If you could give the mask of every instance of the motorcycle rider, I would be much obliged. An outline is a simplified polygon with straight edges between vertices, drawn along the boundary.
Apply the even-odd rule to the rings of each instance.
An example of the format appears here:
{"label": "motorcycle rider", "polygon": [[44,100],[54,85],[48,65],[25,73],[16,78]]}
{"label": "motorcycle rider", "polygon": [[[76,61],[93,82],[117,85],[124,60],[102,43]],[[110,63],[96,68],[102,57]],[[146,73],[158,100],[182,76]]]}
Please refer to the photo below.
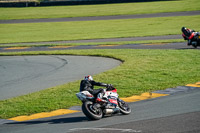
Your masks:
{"label": "motorcycle rider", "polygon": [[198,40],[198,38],[199,40],[198,35],[200,33],[196,32],[195,31],[185,27],[182,27],[181,31],[182,29],[182,35],[184,39],[184,40],[188,40],[188,45],[198,45],[196,44],[191,44],[196,42],[193,42],[193,40]]}
{"label": "motorcycle rider", "polygon": [[92,77],[91,75],[87,75],[89,76],[85,76],[84,80],[81,81],[80,86],[80,92],[83,91],[87,91],[89,92],[97,98],[95,99],[99,102],[106,102],[106,100],[102,99],[102,98],[104,94],[104,90],[102,88],[98,89],[94,89],[94,85],[95,86],[110,87],[112,85],[108,84],[107,84],[99,82],[95,82]]}

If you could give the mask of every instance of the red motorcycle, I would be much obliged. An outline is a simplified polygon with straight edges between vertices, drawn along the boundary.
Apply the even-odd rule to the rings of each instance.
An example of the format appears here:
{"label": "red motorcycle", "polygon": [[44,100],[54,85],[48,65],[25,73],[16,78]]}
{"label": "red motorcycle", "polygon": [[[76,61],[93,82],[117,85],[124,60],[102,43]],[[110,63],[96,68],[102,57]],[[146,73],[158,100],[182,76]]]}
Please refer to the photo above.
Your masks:
{"label": "red motorcycle", "polygon": [[188,28],[182,27],[181,31],[182,29],[182,35],[185,41],[186,40],[189,42],[186,44],[191,45],[195,48],[197,48],[197,46],[200,46],[200,33],[199,32],[195,32],[195,31]]}

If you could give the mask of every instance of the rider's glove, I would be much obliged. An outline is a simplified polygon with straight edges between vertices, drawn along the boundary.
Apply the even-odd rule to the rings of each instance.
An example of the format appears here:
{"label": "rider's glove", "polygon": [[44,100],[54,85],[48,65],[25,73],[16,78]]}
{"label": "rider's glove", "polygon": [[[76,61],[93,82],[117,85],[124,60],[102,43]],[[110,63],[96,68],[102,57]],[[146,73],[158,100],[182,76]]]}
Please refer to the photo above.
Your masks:
{"label": "rider's glove", "polygon": [[107,84],[107,88],[112,89],[114,88],[112,84]]}

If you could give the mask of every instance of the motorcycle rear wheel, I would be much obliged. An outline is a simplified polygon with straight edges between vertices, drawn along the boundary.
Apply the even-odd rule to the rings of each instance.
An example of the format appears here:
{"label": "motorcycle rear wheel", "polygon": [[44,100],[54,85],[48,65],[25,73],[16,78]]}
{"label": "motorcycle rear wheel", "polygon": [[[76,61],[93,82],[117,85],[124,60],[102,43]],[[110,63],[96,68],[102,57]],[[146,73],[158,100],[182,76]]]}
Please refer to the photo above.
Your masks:
{"label": "motorcycle rear wheel", "polygon": [[86,117],[92,120],[98,120],[102,118],[103,117],[103,113],[101,108],[94,109],[93,106],[93,102],[89,101],[87,101],[82,104],[82,109],[83,113],[87,116]]}
{"label": "motorcycle rear wheel", "polygon": [[120,99],[118,99],[118,105],[121,113],[125,115],[127,115],[131,113],[131,109],[127,103]]}

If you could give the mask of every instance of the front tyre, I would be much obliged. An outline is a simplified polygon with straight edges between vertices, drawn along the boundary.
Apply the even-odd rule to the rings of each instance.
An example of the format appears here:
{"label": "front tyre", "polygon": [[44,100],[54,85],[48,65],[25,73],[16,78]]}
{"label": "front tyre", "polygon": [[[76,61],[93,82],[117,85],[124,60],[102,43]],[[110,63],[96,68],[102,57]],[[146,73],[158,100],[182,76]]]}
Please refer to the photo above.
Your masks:
{"label": "front tyre", "polygon": [[193,41],[192,44],[193,47],[196,48],[197,48],[197,43],[198,45],[197,41]]}
{"label": "front tyre", "polygon": [[83,103],[82,106],[82,110],[83,112],[86,116],[87,117],[92,120],[98,120],[102,118],[103,117],[103,113],[101,108],[98,108],[94,109],[93,106],[93,102],[87,101]]}
{"label": "front tyre", "polygon": [[125,115],[127,115],[131,113],[131,109],[127,103],[120,99],[118,99],[118,105],[121,113]]}

